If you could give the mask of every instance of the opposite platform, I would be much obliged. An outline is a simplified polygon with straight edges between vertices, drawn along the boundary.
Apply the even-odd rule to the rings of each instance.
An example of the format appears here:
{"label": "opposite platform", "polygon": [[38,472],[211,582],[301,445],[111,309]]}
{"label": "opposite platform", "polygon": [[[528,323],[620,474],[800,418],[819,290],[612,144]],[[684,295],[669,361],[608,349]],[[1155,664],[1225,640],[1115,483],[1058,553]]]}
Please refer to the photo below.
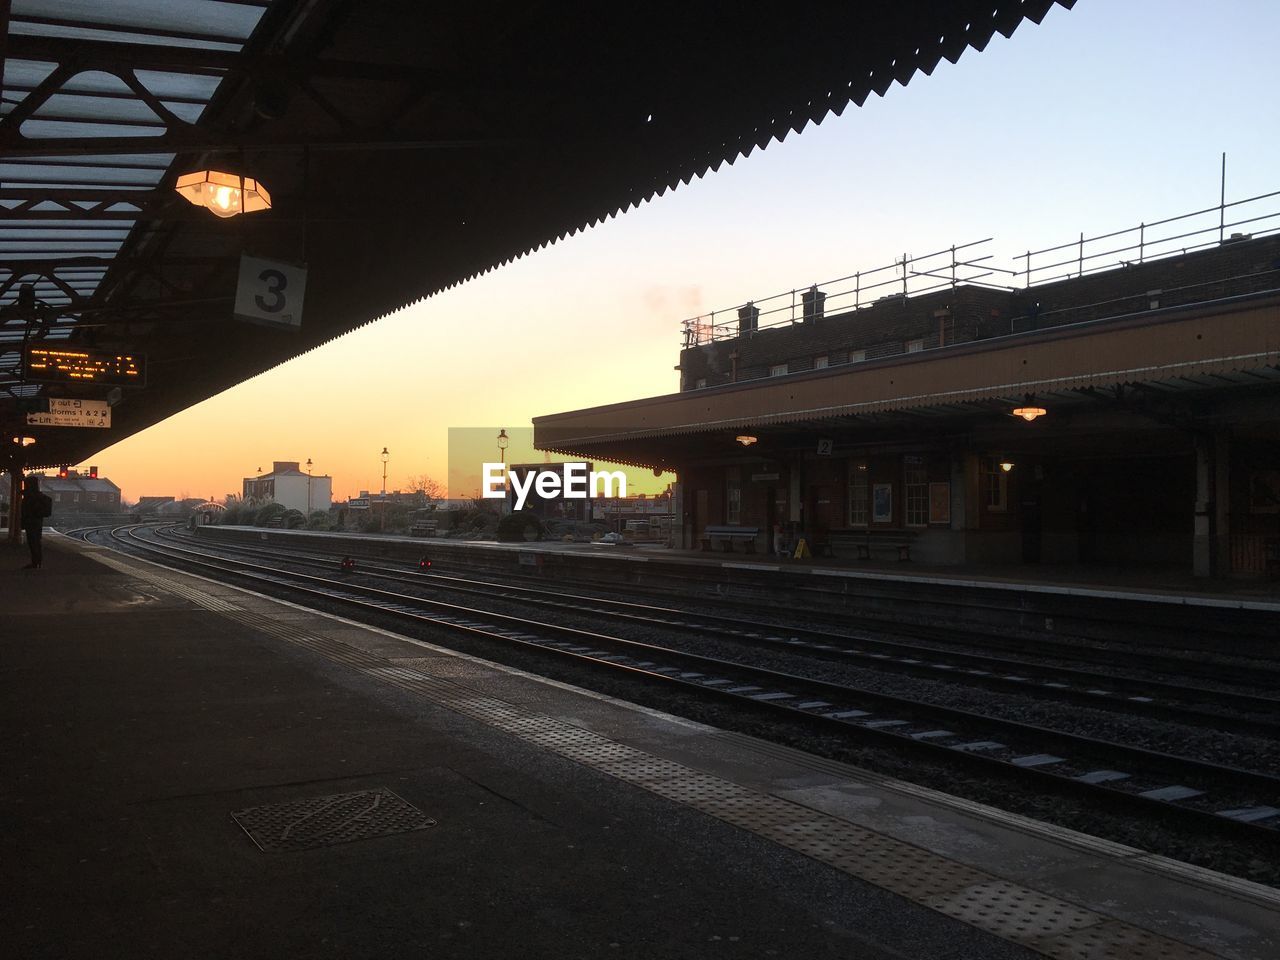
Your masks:
{"label": "opposite platform", "polygon": [[1273,957],[1280,954],[1280,894],[782,748],[597,696],[433,646],[51,536],[45,570],[19,573],[17,552],[2,553],[0,679],[4,689],[4,860],[12,891],[3,900],[5,939],[24,957],[108,956],[807,957]]}

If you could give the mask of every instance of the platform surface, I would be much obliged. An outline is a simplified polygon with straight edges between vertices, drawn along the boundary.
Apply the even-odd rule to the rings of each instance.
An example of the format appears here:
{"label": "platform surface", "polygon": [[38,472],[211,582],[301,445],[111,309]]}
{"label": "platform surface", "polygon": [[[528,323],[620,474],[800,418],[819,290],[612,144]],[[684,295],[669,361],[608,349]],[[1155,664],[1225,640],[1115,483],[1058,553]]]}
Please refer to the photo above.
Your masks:
{"label": "platform surface", "polygon": [[0,550],[1,857],[7,882],[0,913],[6,955],[20,957],[447,957],[808,958],[1223,957],[1258,960],[1280,956],[1280,893],[1006,814],[821,759],[528,676],[521,672],[49,535],[44,570],[21,571],[25,556],[9,545]]}

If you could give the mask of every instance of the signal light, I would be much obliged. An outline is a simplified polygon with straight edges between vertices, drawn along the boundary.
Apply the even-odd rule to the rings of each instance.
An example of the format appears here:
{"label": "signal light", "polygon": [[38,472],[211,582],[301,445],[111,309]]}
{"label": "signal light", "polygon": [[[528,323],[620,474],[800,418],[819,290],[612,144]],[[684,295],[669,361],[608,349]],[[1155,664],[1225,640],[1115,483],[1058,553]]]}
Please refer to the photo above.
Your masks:
{"label": "signal light", "polygon": [[345,572],[354,571],[356,566],[354,559],[349,556],[344,556],[341,561],[341,569]]}
{"label": "signal light", "polygon": [[58,478],[63,479],[67,479],[69,475],[68,468],[66,467],[60,467],[58,471]]}
{"label": "signal light", "polygon": [[418,566],[420,571],[425,572],[429,570],[432,565],[432,561],[426,557],[422,557],[419,562]]}
{"label": "signal light", "polygon": [[92,479],[98,479],[98,466],[90,466],[88,476]]}

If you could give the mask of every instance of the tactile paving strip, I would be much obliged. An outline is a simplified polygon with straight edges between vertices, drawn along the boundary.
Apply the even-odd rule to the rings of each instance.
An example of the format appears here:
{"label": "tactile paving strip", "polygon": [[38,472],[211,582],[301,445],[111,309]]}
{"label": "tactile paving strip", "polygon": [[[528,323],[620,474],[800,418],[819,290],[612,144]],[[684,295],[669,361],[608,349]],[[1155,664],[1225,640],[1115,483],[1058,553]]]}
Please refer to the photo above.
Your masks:
{"label": "tactile paving strip", "polygon": [[1101,924],[1049,939],[1032,942],[1028,946],[1057,960],[1213,960],[1219,956],[1118,921],[1108,921]]}
{"label": "tactile paving strip", "polygon": [[928,905],[927,899],[937,894],[996,880],[992,876],[904,842],[851,825],[834,817],[818,816],[804,822],[767,830],[765,834],[796,850],[868,882]]}
{"label": "tactile paving strip", "polygon": [[387,789],[383,788],[300,800],[245,809],[231,815],[263,852],[279,852],[309,849],[419,830],[435,825],[435,821]]}
{"label": "tactile paving strip", "polygon": [[926,904],[947,915],[985,929],[1007,939],[1025,941],[1054,936],[1105,922],[1106,918],[1098,914],[1006,881],[996,880],[925,900]]}

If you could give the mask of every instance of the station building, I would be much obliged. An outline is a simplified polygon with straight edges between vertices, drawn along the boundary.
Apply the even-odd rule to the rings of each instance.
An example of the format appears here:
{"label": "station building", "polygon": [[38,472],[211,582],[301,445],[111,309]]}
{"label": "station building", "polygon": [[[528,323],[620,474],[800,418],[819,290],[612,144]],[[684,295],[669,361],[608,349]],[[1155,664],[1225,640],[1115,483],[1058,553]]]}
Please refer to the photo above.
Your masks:
{"label": "station building", "polygon": [[[879,281],[857,289],[840,310],[816,287],[795,298],[789,309],[747,303],[725,322],[686,321],[679,393],[535,418],[535,445],[542,450],[678,473],[678,543],[686,548],[768,550],[804,539],[817,552],[852,558],[901,559],[941,564],[1085,564],[1174,569],[1202,576],[1274,576],[1280,549],[1280,236],[1216,238],[1203,249],[1091,271],[1082,252],[1079,274],[1015,289],[956,280],[964,255],[951,250],[949,272],[903,262],[901,274],[925,272],[944,281],[928,292],[884,294]],[[708,531],[739,534],[717,540]]]}
{"label": "station building", "polygon": [[243,479],[242,496],[246,502],[274,502],[305,513],[329,510],[332,504],[332,478],[328,475],[314,475],[303,472],[299,461],[274,461],[271,472]]}

